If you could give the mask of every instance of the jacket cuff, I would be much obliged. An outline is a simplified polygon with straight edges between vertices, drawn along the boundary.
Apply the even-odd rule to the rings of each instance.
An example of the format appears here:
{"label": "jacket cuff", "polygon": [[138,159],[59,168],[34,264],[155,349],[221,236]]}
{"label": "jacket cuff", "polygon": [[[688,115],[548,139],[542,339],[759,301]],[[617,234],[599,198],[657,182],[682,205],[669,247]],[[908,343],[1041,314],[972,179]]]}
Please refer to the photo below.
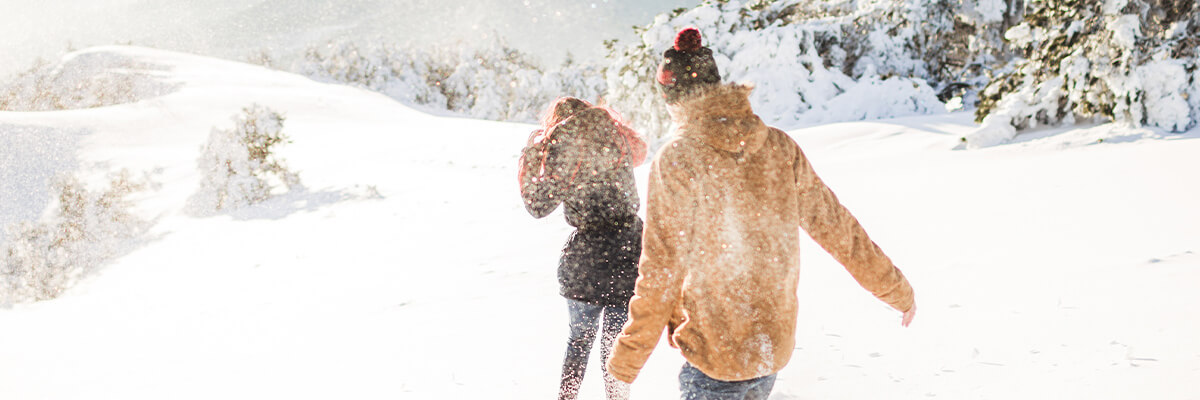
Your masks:
{"label": "jacket cuff", "polygon": [[611,359],[607,363],[606,368],[609,374],[618,380],[623,382],[632,384],[638,375],[639,370],[624,370],[613,363]]}
{"label": "jacket cuff", "polygon": [[906,281],[902,281],[902,286],[898,289],[900,293],[896,296],[894,301],[890,302],[891,306],[902,313],[911,310],[915,303],[914,291],[910,284]]}

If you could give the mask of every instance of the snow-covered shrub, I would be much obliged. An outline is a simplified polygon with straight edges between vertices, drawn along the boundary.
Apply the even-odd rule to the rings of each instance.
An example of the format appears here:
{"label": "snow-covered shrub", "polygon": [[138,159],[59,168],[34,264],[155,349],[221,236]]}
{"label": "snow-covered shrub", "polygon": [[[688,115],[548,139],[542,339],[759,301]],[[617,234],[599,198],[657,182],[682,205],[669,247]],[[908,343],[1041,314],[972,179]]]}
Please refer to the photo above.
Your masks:
{"label": "snow-covered shrub", "polygon": [[275,189],[282,186],[289,190],[300,185],[298,174],[288,169],[284,161],[278,154],[278,147],[291,141],[282,131],[284,118],[280,113],[254,103],[233,117],[234,125],[230,130],[213,128],[198,160],[198,169],[202,175],[200,189],[191,199],[191,208],[200,213],[234,208],[260,202],[269,198]]}
{"label": "snow-covered shrub", "polygon": [[598,67],[569,63],[554,69],[540,67],[525,55],[499,42],[469,47],[431,49],[403,48],[388,44],[371,44],[363,46],[350,42],[331,42],[323,46],[309,48],[302,60],[292,70],[320,81],[348,84],[379,92],[408,104],[425,106],[435,110],[448,110],[483,119],[534,122],[545,107],[559,96],[573,96],[586,99],[597,99],[604,90],[604,80]]}
{"label": "snow-covered shrub", "polygon": [[320,81],[348,84],[379,92],[409,104],[440,104],[444,109],[448,100],[439,87],[449,72],[450,66],[435,62],[430,53],[413,52],[409,50],[388,45],[372,46],[362,49],[353,42],[330,42],[323,46],[312,46],[307,49],[303,59],[292,70]]}
{"label": "snow-covered shrub", "polygon": [[18,223],[5,227],[8,241],[0,247],[0,304],[7,304],[55,298],[105,261],[117,254],[128,241],[141,235],[148,223],[131,212],[132,205],[128,198],[129,194],[146,189],[149,179],[134,179],[126,170],[109,178],[107,187],[100,190],[92,190],[74,176],[61,176],[52,187],[56,200],[49,214],[41,220]]}
{"label": "snow-covered shrub", "polygon": [[1200,80],[1197,74],[1197,53],[1200,46],[1200,3],[1159,0],[1043,0],[1030,3],[1023,22],[1006,32],[1005,37],[1023,52],[1023,58],[995,78],[985,89],[976,117],[984,126],[964,138],[969,147],[989,146],[1011,140],[1021,129],[1092,119],[1109,120],[1136,126],[1151,126],[1175,132],[1191,129],[1200,121]]}
{"label": "snow-covered shrub", "polygon": [[168,93],[177,86],[154,78],[157,67],[140,62],[115,52],[97,51],[103,49],[90,49],[66,54],[57,64],[38,59],[30,69],[18,73],[6,83],[0,84],[0,110],[15,111],[42,111],[89,108],[128,103]]}
{"label": "snow-covered shrub", "polygon": [[278,62],[268,49],[260,49],[245,56],[245,61],[251,64],[259,65],[267,68],[278,69]]}
{"label": "snow-covered shrub", "polygon": [[[609,93],[607,98],[632,121],[636,128],[656,140],[666,132],[669,123],[664,103],[654,84],[656,68],[678,29],[696,26],[703,34],[705,45],[712,49],[724,81],[749,81],[757,85],[751,99],[757,112],[772,124],[820,123],[863,118],[882,118],[944,111],[942,100],[986,85],[985,72],[995,63],[1003,61],[1006,54],[998,34],[1019,15],[1020,7],[1009,7],[1014,0],[968,0],[953,2],[931,0],[889,1],[828,0],[824,1],[782,0],[745,1],[707,1],[692,9],[681,9],[657,16],[649,26],[636,28],[640,41],[623,47],[617,42],[607,42],[611,63],[606,72]],[[882,96],[868,94],[884,88],[894,91]]]}

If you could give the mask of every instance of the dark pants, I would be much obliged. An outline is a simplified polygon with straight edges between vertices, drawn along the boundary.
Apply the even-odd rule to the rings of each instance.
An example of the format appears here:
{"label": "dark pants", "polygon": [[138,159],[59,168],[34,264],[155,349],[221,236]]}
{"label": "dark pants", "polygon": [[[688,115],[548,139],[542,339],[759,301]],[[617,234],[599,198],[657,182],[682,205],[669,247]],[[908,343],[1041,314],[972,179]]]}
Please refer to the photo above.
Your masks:
{"label": "dark pants", "polygon": [[[563,366],[559,400],[572,400],[576,398],[586,369],[591,349],[596,337],[598,322],[603,314],[603,325],[601,341],[602,368],[606,363],[616,338],[628,318],[628,308],[593,304],[567,299],[570,316],[570,336]],[[615,379],[605,369],[604,374],[605,387],[608,400],[628,399],[628,385]]]}
{"label": "dark pants", "polygon": [[776,378],[775,374],[749,380],[732,382],[719,380],[709,377],[689,363],[685,363],[679,375],[680,382],[681,400],[766,400],[771,392]]}

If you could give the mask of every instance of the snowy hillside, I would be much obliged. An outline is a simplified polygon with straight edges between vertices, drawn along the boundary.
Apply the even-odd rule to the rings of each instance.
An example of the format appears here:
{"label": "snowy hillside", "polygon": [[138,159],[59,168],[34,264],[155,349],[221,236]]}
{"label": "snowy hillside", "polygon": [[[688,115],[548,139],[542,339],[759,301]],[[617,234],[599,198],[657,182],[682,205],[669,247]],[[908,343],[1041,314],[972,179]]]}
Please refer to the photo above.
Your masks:
{"label": "snowy hillside", "polygon": [[[92,182],[117,169],[149,174],[156,185],[132,197],[136,213],[152,225],[134,246],[108,261],[57,299],[0,308],[0,399],[194,398],[513,399],[549,398],[556,393],[567,330],[565,301],[558,295],[555,266],[568,229],[559,211],[542,221],[526,215],[516,189],[516,156],[533,126],[437,116],[415,111],[383,95],[239,63],[136,47],[101,47],[76,56],[131,61],[122,73],[156,90],[127,103],[88,109],[0,114],[0,223],[38,220],[51,205],[50,179],[72,172]],[[1106,125],[1028,133],[1014,143],[973,151],[958,150],[962,135],[977,128],[967,113],[826,125],[788,132],[801,144],[815,168],[914,284],[920,309],[912,328],[900,328],[899,315],[868,295],[820,247],[804,240],[797,352],[781,374],[771,399],[1200,399],[1194,379],[1200,375],[1200,209],[1200,130],[1176,134]],[[257,205],[213,215],[196,215],[185,206],[201,184],[196,160],[212,129],[232,126],[230,117],[254,102],[285,114],[284,130],[293,140],[280,150],[305,186]],[[679,353],[661,343],[632,389],[634,399],[676,398]],[[595,355],[581,398],[602,399]],[[643,194],[647,166],[636,170]]]}
{"label": "snowy hillside", "polygon": [[352,2],[333,2],[322,0],[96,0],[85,2],[32,2],[1,0],[0,33],[6,40],[0,42],[0,77],[27,67],[29,61],[37,57],[53,58],[56,53],[71,45],[77,48],[118,43],[131,43],[238,60],[260,50],[269,49],[301,55],[306,46],[338,38],[376,38],[424,47],[452,45],[460,41],[478,40],[480,36],[500,34],[521,51],[534,54],[548,65],[560,63],[568,51],[582,60],[600,60],[605,52],[601,40],[632,37],[628,26],[645,22],[661,11],[696,4],[695,0],[606,0],[588,3],[570,0],[533,0],[514,3],[508,0],[465,0],[448,3],[438,0],[360,0]]}

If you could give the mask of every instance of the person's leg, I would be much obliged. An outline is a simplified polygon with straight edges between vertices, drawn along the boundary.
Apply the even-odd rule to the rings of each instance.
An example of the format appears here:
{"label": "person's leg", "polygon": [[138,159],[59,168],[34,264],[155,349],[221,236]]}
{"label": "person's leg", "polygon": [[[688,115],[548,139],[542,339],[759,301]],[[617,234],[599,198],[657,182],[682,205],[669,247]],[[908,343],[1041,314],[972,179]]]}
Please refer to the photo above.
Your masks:
{"label": "person's leg", "polygon": [[[609,306],[604,308],[603,324],[601,340],[602,368],[607,362],[616,339],[622,330],[624,325],[628,319],[628,309],[624,307],[617,307]],[[629,398],[629,384],[622,382],[611,376],[605,367],[604,374],[605,387],[608,400],[624,400]]]}
{"label": "person's leg", "polygon": [[680,391],[682,400],[765,400],[769,395],[775,380],[776,375],[771,375],[744,381],[723,381],[709,377],[686,362],[680,373]]}
{"label": "person's leg", "polygon": [[754,382],[749,389],[745,397],[745,400],[767,400],[773,388],[777,376],[773,374],[768,376],[755,379]]}
{"label": "person's leg", "polygon": [[714,379],[709,377],[689,363],[685,363],[680,373],[680,388],[681,400],[741,400],[745,397],[747,388],[727,382]]}
{"label": "person's leg", "polygon": [[559,396],[559,400],[572,400],[576,398],[586,369],[589,354],[593,343],[595,339],[597,324],[602,308],[603,307],[574,300],[567,299],[570,318],[570,335],[563,365]]}

